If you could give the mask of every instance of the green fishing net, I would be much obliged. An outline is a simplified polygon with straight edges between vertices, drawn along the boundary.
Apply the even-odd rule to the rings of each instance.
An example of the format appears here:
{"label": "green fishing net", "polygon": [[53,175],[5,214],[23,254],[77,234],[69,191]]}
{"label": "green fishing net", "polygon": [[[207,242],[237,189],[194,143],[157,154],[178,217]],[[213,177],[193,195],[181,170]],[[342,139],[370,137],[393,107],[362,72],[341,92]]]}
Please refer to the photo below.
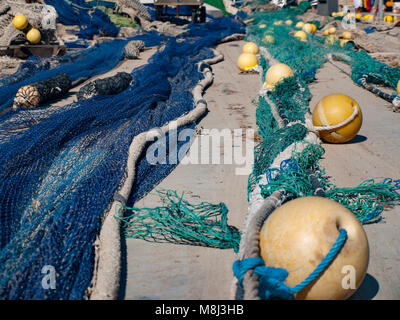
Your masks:
{"label": "green fishing net", "polygon": [[[314,195],[317,187],[328,197],[341,203],[351,210],[363,224],[378,219],[384,207],[398,202],[400,198],[398,191],[398,181],[373,179],[351,188],[339,188],[328,182],[329,178],[318,163],[324,152],[321,146],[310,144],[305,146],[302,152],[292,154],[292,158],[282,162],[279,169],[270,169],[271,164],[278,155],[290,145],[300,143],[309,131],[303,126],[311,97],[307,84],[315,80],[315,72],[326,62],[329,53],[341,55],[350,66],[352,80],[359,84],[361,77],[367,74],[376,75],[371,81],[395,88],[400,78],[400,68],[393,68],[373,59],[365,51],[356,51],[351,42],[341,47],[338,41],[330,45],[325,44],[325,39],[314,34],[307,34],[307,41],[303,42],[294,36],[296,23],[303,20],[299,16],[309,8],[308,2],[296,8],[285,8],[281,10],[269,12],[256,12],[250,17],[252,21],[248,26],[246,40],[255,42],[259,47],[265,47],[275,59],[290,66],[295,71],[295,76],[284,80],[264,96],[259,96],[256,114],[258,131],[263,140],[255,149],[254,154],[255,164],[248,182],[248,193],[252,192],[261,175],[266,175],[268,183],[260,186],[262,197],[267,197],[277,190],[283,191],[288,199]],[[269,66],[261,50],[260,65],[263,69],[262,79],[264,79]],[[274,115],[274,111],[285,124],[299,122],[295,125],[285,126],[279,125]],[[318,21],[303,21],[317,24],[317,29],[322,27]],[[271,43],[265,36],[272,36],[275,40]],[[286,20],[291,20],[293,24],[285,24]]]}
{"label": "green fishing net", "polygon": [[224,203],[214,204],[203,202],[199,204],[192,204],[183,199],[183,192],[180,197],[176,191],[170,190],[156,191],[164,205],[152,208],[141,208],[121,207],[115,217],[122,223],[122,227],[127,238],[134,238],[154,242],[182,244],[215,248],[226,249],[232,248],[237,252],[239,248],[240,238],[240,232],[236,227],[228,225],[228,209]]}

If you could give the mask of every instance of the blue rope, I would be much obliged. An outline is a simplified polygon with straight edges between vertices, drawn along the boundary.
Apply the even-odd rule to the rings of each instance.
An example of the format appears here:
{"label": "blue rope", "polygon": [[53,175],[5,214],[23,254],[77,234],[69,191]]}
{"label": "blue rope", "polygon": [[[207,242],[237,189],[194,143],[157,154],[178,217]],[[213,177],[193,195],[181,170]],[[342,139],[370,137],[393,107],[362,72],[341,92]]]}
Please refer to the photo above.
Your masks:
{"label": "blue rope", "polygon": [[235,261],[233,265],[233,271],[238,280],[240,285],[242,285],[244,276],[249,269],[254,269],[254,274],[259,276],[259,296],[263,299],[283,299],[294,300],[294,294],[299,292],[309,285],[312,282],[326,269],[341,249],[347,238],[347,231],[341,228],[337,239],[326,256],[309,276],[299,284],[293,287],[288,287],[284,282],[289,274],[285,269],[280,268],[266,267],[262,258],[250,258]]}
{"label": "blue rope", "polygon": [[300,292],[302,290],[318,277],[328,266],[341,249],[345,242],[347,238],[347,232],[344,228],[339,230],[339,235],[336,241],[333,245],[328,253],[312,273],[304,280],[299,284],[292,288],[294,293]]}

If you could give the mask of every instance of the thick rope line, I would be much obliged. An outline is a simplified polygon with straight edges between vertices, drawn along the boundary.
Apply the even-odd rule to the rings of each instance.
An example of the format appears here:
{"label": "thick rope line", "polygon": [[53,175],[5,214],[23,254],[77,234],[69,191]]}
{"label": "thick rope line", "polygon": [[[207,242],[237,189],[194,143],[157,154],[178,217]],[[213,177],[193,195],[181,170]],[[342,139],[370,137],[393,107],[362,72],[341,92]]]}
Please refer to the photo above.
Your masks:
{"label": "thick rope line", "polygon": [[[121,265],[120,230],[120,226],[113,214],[126,204],[126,200],[131,192],[134,181],[136,169],[136,162],[143,151],[147,142],[148,141],[166,134],[170,128],[170,123],[168,123],[159,130],[153,129],[138,135],[134,138],[130,146],[127,162],[126,178],[121,187],[114,197],[114,201],[111,205],[109,210],[104,214],[102,227],[99,236],[94,244],[95,250],[95,267],[91,285],[88,289],[86,295],[90,300],[117,299],[119,289]],[[202,97],[203,90],[213,82],[213,76],[210,65],[218,63],[224,59],[223,55],[216,52],[215,58],[204,60],[198,64],[199,71],[203,73],[204,79],[199,82],[192,91],[195,108],[191,111],[174,121],[175,123],[174,129],[197,121],[207,111],[207,103]],[[122,209],[120,214],[124,214]]]}
{"label": "thick rope line", "polygon": [[[259,238],[261,228],[264,222],[272,212],[284,202],[286,198],[284,190],[276,191],[270,196],[264,199],[261,194],[259,184],[264,180],[261,178],[256,185],[254,190],[250,196],[248,212],[246,219],[245,226],[240,245],[239,258],[241,260],[252,257],[260,257],[259,246]],[[231,292],[232,298],[239,300],[260,300],[258,289],[259,287],[258,277],[253,270],[249,270],[243,277],[243,285],[239,284],[238,280],[235,276],[232,281]],[[302,141],[293,143],[280,153],[275,159],[271,167],[275,166],[279,168],[281,162],[291,157],[294,151],[301,151],[306,143],[320,144],[320,141],[315,132],[310,131]],[[263,95],[270,106],[273,116],[280,128],[292,125],[295,123],[287,123],[280,117],[277,106],[268,98],[262,88],[259,95]],[[271,55],[265,47],[260,47],[260,53],[271,66],[280,62]],[[309,130],[309,125],[305,125]]]}
{"label": "thick rope line", "polygon": [[307,128],[311,131],[315,132],[322,131],[334,130],[342,127],[348,124],[354,120],[359,113],[357,106],[353,106],[353,113],[348,118],[341,122],[335,125],[317,126],[315,126],[307,122],[306,121]]}
{"label": "thick rope line", "polygon": [[324,258],[309,276],[299,284],[292,288],[292,293],[298,293],[306,287],[316,279],[329,265],[340,251],[347,239],[347,232],[344,228],[339,230],[339,235],[337,239],[331,248],[328,253]]}

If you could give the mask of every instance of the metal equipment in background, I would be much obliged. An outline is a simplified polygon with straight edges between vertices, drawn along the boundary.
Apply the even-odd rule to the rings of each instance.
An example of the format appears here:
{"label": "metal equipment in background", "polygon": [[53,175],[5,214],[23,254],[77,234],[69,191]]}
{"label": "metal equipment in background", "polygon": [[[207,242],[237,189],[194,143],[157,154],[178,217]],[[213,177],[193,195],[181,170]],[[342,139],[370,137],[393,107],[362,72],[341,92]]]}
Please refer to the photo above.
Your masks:
{"label": "metal equipment in background", "polygon": [[338,0],[319,0],[318,6],[317,9],[317,13],[320,15],[329,16],[333,13],[331,12],[336,12],[339,10],[338,5]]}
{"label": "metal equipment in background", "polygon": [[180,10],[180,6],[191,6],[191,21],[194,23],[202,23],[206,22],[206,8],[203,4],[203,0],[154,0],[154,4],[156,9],[156,20],[166,20],[170,16],[168,13],[168,7],[176,7],[176,17],[184,15]]}

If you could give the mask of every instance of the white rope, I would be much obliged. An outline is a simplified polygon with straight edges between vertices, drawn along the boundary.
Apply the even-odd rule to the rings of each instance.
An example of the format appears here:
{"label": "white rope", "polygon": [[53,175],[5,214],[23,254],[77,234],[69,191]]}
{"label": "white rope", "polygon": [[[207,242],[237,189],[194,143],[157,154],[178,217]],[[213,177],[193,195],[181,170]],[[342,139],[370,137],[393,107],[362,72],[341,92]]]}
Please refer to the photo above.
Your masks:
{"label": "white rope", "polygon": [[307,127],[309,131],[315,132],[324,131],[328,131],[338,129],[345,126],[351,122],[356,118],[359,113],[359,110],[357,106],[353,106],[353,113],[348,118],[343,121],[339,123],[334,125],[314,126],[311,121],[310,119],[306,119],[306,127]]}
{"label": "white rope", "polygon": [[[126,173],[125,174],[126,178],[116,195],[113,202],[108,210],[104,213],[102,227],[98,238],[94,244],[95,250],[95,267],[92,278],[91,285],[87,290],[86,297],[92,300],[117,299],[120,281],[121,264],[120,231],[120,226],[114,215],[121,207],[125,205],[125,200],[129,197],[134,181],[137,161],[148,141],[167,133],[170,128],[170,123],[166,123],[160,130],[152,129],[146,132],[141,133],[134,138],[129,148]],[[224,59],[223,54],[217,54],[214,58],[205,60],[199,63],[199,71],[202,70],[204,77],[194,88],[192,92],[194,99],[195,108],[189,112],[177,119],[175,128],[181,127],[198,120],[207,111],[207,105],[202,96],[203,90],[213,82],[213,75],[209,65],[217,63]]]}

